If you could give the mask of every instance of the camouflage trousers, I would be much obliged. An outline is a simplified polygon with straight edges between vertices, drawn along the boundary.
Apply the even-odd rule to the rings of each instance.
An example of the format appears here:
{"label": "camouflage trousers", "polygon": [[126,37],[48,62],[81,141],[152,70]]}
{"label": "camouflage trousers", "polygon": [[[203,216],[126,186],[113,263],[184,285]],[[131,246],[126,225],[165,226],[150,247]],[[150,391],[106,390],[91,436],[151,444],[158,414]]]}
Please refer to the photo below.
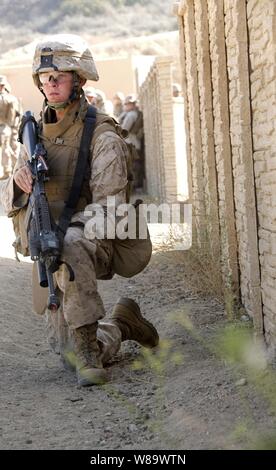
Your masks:
{"label": "camouflage trousers", "polygon": [[46,315],[47,323],[47,333],[48,339],[53,349],[62,354],[66,350],[71,349],[70,344],[70,330],[80,327],[84,325],[94,323],[98,321],[97,340],[99,341],[102,354],[102,362],[105,363],[111,359],[118,351],[120,347],[122,338],[120,330],[112,320],[101,320],[105,316],[105,312],[102,300],[97,290],[97,279],[110,276],[113,249],[111,241],[91,241],[85,238],[83,234],[83,229],[78,227],[70,227],[67,231],[64,241],[64,247],[62,255],[62,259],[72,267],[75,277],[74,281],[70,283],[68,269],[64,263],[55,275],[61,302],[61,307],[57,313],[52,313],[48,310]]}
{"label": "camouflage trousers", "polygon": [[13,170],[16,164],[17,160],[19,156],[20,150],[20,144],[17,139],[18,139],[18,129],[14,128],[13,127],[11,134],[10,141],[10,145],[12,153],[11,158],[12,170]]}
{"label": "camouflage trousers", "polygon": [[0,171],[2,174],[2,176],[8,176],[11,172],[13,163],[12,158],[13,158],[13,154],[12,150],[10,146],[10,134],[8,133],[0,127]]}

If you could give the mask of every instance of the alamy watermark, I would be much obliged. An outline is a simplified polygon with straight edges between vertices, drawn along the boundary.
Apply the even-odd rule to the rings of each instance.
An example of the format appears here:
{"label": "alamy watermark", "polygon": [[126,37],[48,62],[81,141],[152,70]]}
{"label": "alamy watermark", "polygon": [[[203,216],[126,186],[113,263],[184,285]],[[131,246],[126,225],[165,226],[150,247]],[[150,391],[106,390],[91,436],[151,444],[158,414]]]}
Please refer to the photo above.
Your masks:
{"label": "alamy watermark", "polygon": [[108,196],[106,206],[95,203],[88,205],[85,210],[84,214],[86,221],[84,231],[85,237],[89,239],[113,239],[118,238],[122,240],[128,239],[146,239],[148,236],[148,231],[155,244],[162,245],[168,249],[179,250],[186,250],[190,248],[192,243],[192,204],[178,203],[146,204],[141,201],[136,204],[116,204],[116,200],[115,196]]}

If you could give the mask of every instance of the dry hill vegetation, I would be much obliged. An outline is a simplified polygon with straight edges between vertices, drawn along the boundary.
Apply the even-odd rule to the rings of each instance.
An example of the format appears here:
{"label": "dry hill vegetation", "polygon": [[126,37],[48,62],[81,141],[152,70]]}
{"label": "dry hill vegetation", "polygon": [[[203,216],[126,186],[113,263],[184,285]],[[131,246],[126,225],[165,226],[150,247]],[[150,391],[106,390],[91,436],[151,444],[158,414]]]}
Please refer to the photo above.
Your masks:
{"label": "dry hill vegetation", "polygon": [[96,42],[102,42],[112,38],[125,39],[136,36],[140,36],[176,30],[177,26],[176,18],[172,14],[172,0],[120,0],[13,0],[0,0],[1,12],[0,26],[1,54],[29,43],[38,35],[68,32],[94,37]]}

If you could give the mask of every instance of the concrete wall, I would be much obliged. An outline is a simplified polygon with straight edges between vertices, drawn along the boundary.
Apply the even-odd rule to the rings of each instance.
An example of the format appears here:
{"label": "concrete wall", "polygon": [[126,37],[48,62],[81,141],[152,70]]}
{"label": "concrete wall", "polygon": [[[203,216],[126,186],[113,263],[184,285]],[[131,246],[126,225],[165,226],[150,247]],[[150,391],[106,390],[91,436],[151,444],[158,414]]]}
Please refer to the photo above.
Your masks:
{"label": "concrete wall", "polygon": [[190,183],[195,218],[196,240],[201,248],[200,241],[204,241],[214,256],[218,247],[222,276],[226,292],[230,289],[234,299],[239,297],[247,312],[253,319],[257,334],[265,337],[273,356],[276,348],[276,164],[276,2],[272,0],[182,0],[174,5],[174,11],[178,15],[183,83],[186,106],[187,152],[191,168]]}

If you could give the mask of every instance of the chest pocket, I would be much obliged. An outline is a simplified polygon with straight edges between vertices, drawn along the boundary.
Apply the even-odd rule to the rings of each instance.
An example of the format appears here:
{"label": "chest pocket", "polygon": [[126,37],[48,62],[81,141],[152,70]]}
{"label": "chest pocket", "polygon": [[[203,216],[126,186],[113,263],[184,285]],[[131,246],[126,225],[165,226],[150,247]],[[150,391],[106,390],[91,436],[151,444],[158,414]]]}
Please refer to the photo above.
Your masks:
{"label": "chest pocket", "polygon": [[[74,173],[78,158],[80,140],[77,135],[75,138],[65,139],[58,138],[51,141],[44,139],[42,139],[48,154],[49,174],[49,180],[45,184],[45,189],[51,210],[55,219],[57,219],[60,214],[69,195],[73,182]],[[87,204],[91,201],[91,193],[89,187],[89,174],[87,174],[83,185],[78,205],[77,204],[76,211],[83,210]]]}

